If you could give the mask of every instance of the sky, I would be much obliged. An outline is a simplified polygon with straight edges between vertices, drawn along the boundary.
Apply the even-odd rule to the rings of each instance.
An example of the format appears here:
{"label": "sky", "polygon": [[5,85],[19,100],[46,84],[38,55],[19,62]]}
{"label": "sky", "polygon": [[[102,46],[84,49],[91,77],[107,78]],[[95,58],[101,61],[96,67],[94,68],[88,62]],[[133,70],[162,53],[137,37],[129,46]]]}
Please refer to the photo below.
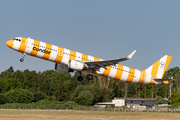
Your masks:
{"label": "sky", "polygon": [[125,57],[130,54],[134,50],[138,50],[130,60],[122,62],[120,64],[137,69],[142,70],[146,69],[158,60],[165,55],[169,55],[173,57],[168,69],[175,67],[180,67],[179,63],[180,59],[179,51],[180,41],[180,0],[174,0],[172,1],[168,0],[116,0],[0,0],[0,51],[1,56],[0,63],[0,72],[4,71],[13,65],[14,70],[22,70],[30,69],[28,70],[42,71],[54,69],[54,63],[27,55],[23,63],[19,62],[22,54],[13,50],[6,46],[6,41],[14,38],[15,37],[28,37],[62,47],[73,50],[96,57],[103,59],[115,59]]}

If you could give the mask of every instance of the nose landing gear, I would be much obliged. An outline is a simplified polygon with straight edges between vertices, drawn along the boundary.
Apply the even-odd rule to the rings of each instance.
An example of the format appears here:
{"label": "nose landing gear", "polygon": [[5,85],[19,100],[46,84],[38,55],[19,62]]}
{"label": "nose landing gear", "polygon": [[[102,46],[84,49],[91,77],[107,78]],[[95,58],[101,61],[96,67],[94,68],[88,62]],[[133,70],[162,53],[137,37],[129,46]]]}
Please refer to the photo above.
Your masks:
{"label": "nose landing gear", "polygon": [[21,59],[20,58],[20,62],[23,62],[24,60],[24,58],[26,55],[24,52],[23,55]]}

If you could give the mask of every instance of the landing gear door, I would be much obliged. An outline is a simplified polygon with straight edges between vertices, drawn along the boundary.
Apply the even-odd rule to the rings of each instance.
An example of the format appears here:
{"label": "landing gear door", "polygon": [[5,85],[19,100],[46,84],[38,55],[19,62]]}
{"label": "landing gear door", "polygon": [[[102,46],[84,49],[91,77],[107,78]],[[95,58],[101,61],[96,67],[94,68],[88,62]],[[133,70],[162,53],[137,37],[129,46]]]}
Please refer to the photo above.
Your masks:
{"label": "landing gear door", "polygon": [[25,46],[29,48],[30,46],[30,42],[29,38],[27,38],[25,44]]}
{"label": "landing gear door", "polygon": [[58,56],[61,57],[63,56],[63,51],[64,53],[63,48],[57,48],[59,49],[58,52]]}

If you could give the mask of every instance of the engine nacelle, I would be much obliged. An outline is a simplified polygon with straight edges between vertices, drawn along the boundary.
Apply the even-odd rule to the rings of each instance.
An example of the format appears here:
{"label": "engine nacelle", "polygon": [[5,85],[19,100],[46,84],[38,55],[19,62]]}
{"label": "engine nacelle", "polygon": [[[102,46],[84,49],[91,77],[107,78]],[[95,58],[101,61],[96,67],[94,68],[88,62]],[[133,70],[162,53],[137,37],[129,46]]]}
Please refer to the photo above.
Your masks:
{"label": "engine nacelle", "polygon": [[71,69],[79,71],[83,70],[84,67],[84,63],[78,61],[72,60],[70,60],[69,63],[68,67]]}
{"label": "engine nacelle", "polygon": [[55,70],[61,72],[65,73],[70,72],[74,72],[74,70],[70,69],[64,65],[62,64],[57,64],[56,62],[55,66]]}

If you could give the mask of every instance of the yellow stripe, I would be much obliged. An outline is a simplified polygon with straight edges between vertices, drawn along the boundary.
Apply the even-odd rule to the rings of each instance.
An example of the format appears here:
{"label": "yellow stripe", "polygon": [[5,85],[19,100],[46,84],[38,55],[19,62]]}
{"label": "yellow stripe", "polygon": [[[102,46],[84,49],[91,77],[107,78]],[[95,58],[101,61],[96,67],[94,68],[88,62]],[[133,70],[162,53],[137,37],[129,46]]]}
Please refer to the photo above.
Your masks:
{"label": "yellow stripe", "polygon": [[25,47],[26,43],[26,39],[27,39],[29,38],[21,37],[21,43],[18,51],[24,53],[24,52],[26,48],[26,45]]}
{"label": "yellow stripe", "polygon": [[46,42],[46,47],[45,51],[48,51],[46,52],[48,53],[44,52],[44,54],[42,58],[46,60],[48,60],[51,54],[52,50],[52,45],[47,43]]}
{"label": "yellow stripe", "polygon": [[171,56],[167,56],[165,67],[163,72],[162,76],[162,78],[164,74],[172,58]]}
{"label": "yellow stripe", "polygon": [[107,68],[106,66],[107,70],[105,69],[102,76],[107,77],[109,76],[111,70],[111,66],[107,66]]}
{"label": "yellow stripe", "polygon": [[152,78],[157,78],[156,74],[157,76],[157,74],[160,62],[160,60],[158,60],[154,65],[153,63],[152,69],[152,73],[151,71]]}
{"label": "yellow stripe", "polygon": [[169,81],[163,81],[162,80],[161,85],[168,85],[169,83]]}
{"label": "yellow stripe", "polygon": [[121,79],[123,72],[123,65],[117,64],[118,68],[115,76],[114,79],[118,81]]}
{"label": "yellow stripe", "polygon": [[[58,47],[58,49],[55,61],[53,62],[60,63],[61,63],[62,59],[64,55],[63,50],[64,52],[64,48],[60,47]],[[59,55],[60,54],[62,55]]]}
{"label": "yellow stripe", "polygon": [[145,81],[146,77],[143,75],[147,74],[145,72],[145,70],[141,71],[140,72],[140,76],[139,80],[137,84],[143,84]]}
{"label": "yellow stripe", "polygon": [[84,54],[82,54],[82,58],[81,61],[88,61],[88,55]]}
{"label": "yellow stripe", "polygon": [[67,64],[68,65],[70,60],[75,60],[76,58],[76,52],[71,50],[70,51],[69,60]]}
{"label": "yellow stripe", "polygon": [[71,50],[70,49],[70,53],[69,60],[75,60],[76,58],[76,52]]}
{"label": "yellow stripe", "polygon": [[100,59],[95,57],[94,56],[94,61],[100,61]]}
{"label": "yellow stripe", "polygon": [[40,41],[34,40],[34,44],[30,55],[32,56],[36,56],[38,52],[37,50],[33,50],[34,47],[39,49]]}
{"label": "yellow stripe", "polygon": [[129,73],[128,77],[126,81],[126,83],[131,83],[133,81],[135,73],[135,69],[131,68],[129,68]]}
{"label": "yellow stripe", "polygon": [[154,83],[156,82],[152,81],[152,78],[157,78],[156,74],[157,76],[157,74],[160,62],[160,60],[157,61],[157,62],[153,64],[152,69],[151,76],[152,76],[151,80],[149,84],[152,85],[156,84]]}

